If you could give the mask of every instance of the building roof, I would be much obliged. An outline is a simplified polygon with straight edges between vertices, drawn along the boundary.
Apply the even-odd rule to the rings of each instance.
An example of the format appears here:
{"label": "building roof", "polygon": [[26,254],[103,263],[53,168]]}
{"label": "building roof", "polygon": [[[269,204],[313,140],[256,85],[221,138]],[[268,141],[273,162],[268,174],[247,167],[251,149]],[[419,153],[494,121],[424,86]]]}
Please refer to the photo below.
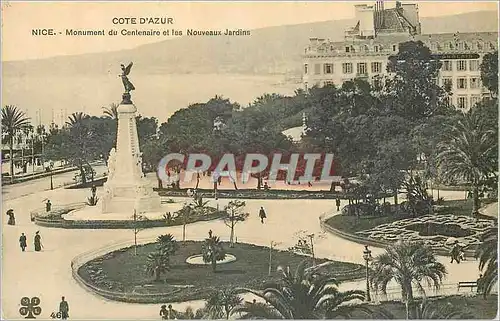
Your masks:
{"label": "building roof", "polygon": [[[333,42],[329,41],[318,42],[315,45],[311,44],[306,50],[306,55],[311,54],[346,54],[345,49],[346,45],[351,47],[355,50],[350,50],[349,54],[364,52],[368,51],[376,53],[393,52],[392,46],[404,42],[414,40],[424,42],[434,53],[439,52],[447,53],[466,52],[489,52],[498,49],[498,32],[488,32],[458,33],[427,34],[411,36],[405,33],[393,34],[380,34],[374,39],[357,39]],[[373,47],[377,46],[377,52]]]}
{"label": "building roof", "polygon": [[297,126],[299,127],[295,127],[287,129],[282,132],[285,136],[289,136],[291,137],[293,141],[297,142],[301,140],[302,139],[302,135],[304,130],[303,126]]}

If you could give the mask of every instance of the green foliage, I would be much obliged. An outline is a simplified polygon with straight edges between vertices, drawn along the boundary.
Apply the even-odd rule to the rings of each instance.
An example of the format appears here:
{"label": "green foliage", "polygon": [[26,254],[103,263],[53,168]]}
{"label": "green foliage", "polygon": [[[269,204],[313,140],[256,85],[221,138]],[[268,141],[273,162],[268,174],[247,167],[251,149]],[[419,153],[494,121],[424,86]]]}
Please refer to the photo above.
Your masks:
{"label": "green foliage", "polygon": [[224,260],[226,256],[226,252],[224,248],[222,243],[220,242],[220,238],[216,236],[212,236],[204,240],[202,247],[202,255],[204,263],[211,263],[212,269],[214,273],[216,270],[216,262],[219,261]]}
{"label": "green foliage", "polygon": [[239,313],[243,314],[243,318],[276,319],[318,319],[323,318],[330,319],[338,317],[349,318],[352,312],[356,310],[364,310],[370,314],[371,311],[365,307],[353,306],[344,304],[350,301],[357,300],[364,300],[365,294],[363,291],[355,290],[340,292],[338,288],[339,283],[336,279],[329,276],[319,274],[314,267],[306,268],[306,261],[303,261],[297,268],[295,273],[290,272],[290,268],[280,269],[281,277],[279,282],[269,283],[262,292],[249,289],[244,289],[268,302],[266,306],[260,303],[246,303],[234,309],[232,313]]}
{"label": "green foliage", "polygon": [[478,249],[476,253],[476,258],[479,258],[479,270],[483,272],[483,275],[478,285],[479,287],[479,291],[485,296],[490,293],[495,285],[498,281],[498,229],[491,229],[482,236],[482,242]]}
{"label": "green foliage", "polygon": [[481,80],[483,84],[495,97],[498,93],[498,51],[494,51],[486,54],[483,58],[480,66],[481,72]]}
{"label": "green foliage", "polygon": [[234,290],[228,289],[224,289],[220,290],[217,290],[211,294],[209,298],[206,301],[204,310],[206,311],[206,314],[209,319],[229,319],[231,312],[236,306],[240,305],[243,300]]}
{"label": "green foliage", "polygon": [[[445,266],[437,260],[429,247],[419,242],[399,242],[392,246],[386,248],[386,252],[375,257],[371,265],[372,271],[370,281],[376,291],[381,291],[386,294],[387,285],[393,280],[401,287],[403,299],[408,303],[407,307],[413,303],[413,287],[415,286],[419,292],[425,293],[422,283],[424,281],[435,288],[439,288],[443,279],[447,274]],[[412,317],[411,311],[407,309],[407,317]]]}
{"label": "green foliage", "polygon": [[171,256],[175,254],[179,248],[179,246],[172,234],[164,234],[166,235],[162,235],[158,236],[156,240],[158,244],[158,251],[170,257]]}
{"label": "green foliage", "polygon": [[168,255],[162,252],[154,252],[147,255],[146,266],[146,272],[152,276],[154,276],[154,281],[159,281],[162,274],[170,270],[170,260]]}
{"label": "green foliage", "polygon": [[87,198],[87,204],[90,206],[96,206],[98,202],[99,198],[96,196],[92,196]]}
{"label": "green foliage", "polygon": [[224,207],[225,214],[223,218],[225,224],[231,229],[230,238],[231,247],[234,246],[234,229],[236,224],[245,220],[249,215],[249,213],[243,211],[245,205],[245,201],[234,200],[229,202],[227,206]]}

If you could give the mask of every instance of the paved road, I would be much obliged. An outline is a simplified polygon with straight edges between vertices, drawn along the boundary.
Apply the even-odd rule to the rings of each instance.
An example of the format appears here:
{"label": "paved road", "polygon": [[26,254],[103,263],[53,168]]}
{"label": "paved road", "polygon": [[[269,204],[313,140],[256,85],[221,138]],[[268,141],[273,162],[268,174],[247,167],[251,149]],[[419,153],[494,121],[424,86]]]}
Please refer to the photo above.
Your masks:
{"label": "paved road", "polygon": [[[56,311],[60,297],[64,295],[70,303],[70,317],[77,319],[96,319],[101,318],[124,319],[158,319],[159,304],[130,304],[110,301],[88,292],[75,282],[71,274],[70,261],[79,254],[113,242],[133,240],[133,233],[128,230],[72,230],[45,228],[34,225],[29,219],[29,210],[42,205],[41,201],[46,198],[53,200],[54,205],[82,201],[88,194],[88,190],[66,190],[61,188],[52,191],[48,190],[4,201],[3,206],[16,209],[17,226],[6,226],[6,215],[2,215],[3,260],[2,265],[3,317],[10,319],[19,318],[19,303],[22,296],[40,296],[43,313],[39,318],[48,318],[52,311]],[[286,249],[296,242],[295,234],[301,230],[317,234],[321,233],[318,219],[321,214],[332,210],[335,203],[329,200],[247,200],[246,210],[251,214],[248,220],[237,225],[235,230],[239,241],[268,246],[271,241],[281,241],[277,248]],[[324,234],[324,238],[316,242],[315,247],[317,256],[327,258],[362,263],[363,246],[337,237],[330,234]],[[450,265],[448,258],[442,257],[438,259],[447,266],[449,274],[445,282],[451,283],[466,280],[474,280],[477,276],[477,262],[471,261]],[[229,239],[229,229],[220,221],[192,223],[187,228],[187,239],[199,239],[205,237],[209,228],[223,239]],[[182,227],[169,227],[144,230],[138,235],[142,238],[153,238],[160,234],[171,233],[179,240],[182,234]],[[33,252],[32,245],[33,236],[36,230],[40,231],[45,249],[41,252]],[[22,253],[19,248],[18,239],[22,231],[28,236],[28,252]],[[345,283],[343,289],[364,289],[365,283],[362,281]],[[259,206],[264,206],[269,214],[265,224],[261,224],[258,215]],[[184,309],[188,304],[198,309],[204,302],[195,301],[187,303],[173,305],[177,309]],[[445,199],[461,198],[463,193],[443,192]],[[10,195],[21,195],[22,186],[12,185]],[[374,255],[382,253],[384,249],[372,248]],[[230,200],[219,200],[221,207]],[[103,191],[99,187],[98,194]],[[215,201],[211,200],[213,206]]]}
{"label": "paved road", "polygon": [[[4,201],[13,199],[43,191],[50,190],[50,176],[14,184],[2,186],[2,197]],[[62,187],[69,184],[74,183],[73,177],[80,171],[75,170],[70,172],[62,173],[53,175],[53,182],[54,188]],[[97,176],[104,174],[107,170],[106,166],[101,165],[97,166],[93,166]]]}

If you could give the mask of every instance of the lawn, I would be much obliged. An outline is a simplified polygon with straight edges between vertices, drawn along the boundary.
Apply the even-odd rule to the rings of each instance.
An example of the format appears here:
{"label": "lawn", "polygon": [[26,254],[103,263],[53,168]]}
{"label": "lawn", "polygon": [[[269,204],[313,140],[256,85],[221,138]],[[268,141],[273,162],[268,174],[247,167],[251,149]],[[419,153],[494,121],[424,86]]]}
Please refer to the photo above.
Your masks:
{"label": "lawn", "polygon": [[[460,309],[469,313],[474,316],[474,319],[493,319],[497,316],[498,295],[489,295],[486,300],[481,296],[464,296],[456,295],[454,296],[450,296],[438,298],[432,298],[433,301],[441,303],[438,305],[450,305],[454,308]],[[387,301],[389,302],[384,302],[377,306],[389,311],[397,319],[406,319],[406,311],[404,303],[395,301]],[[374,318],[356,311],[353,315],[352,319],[367,319]]]}
{"label": "lawn", "polygon": [[[201,253],[201,242],[188,241],[180,243],[180,247],[176,254],[171,257],[171,270],[163,274],[161,282],[154,282],[152,277],[145,272],[145,264],[147,255],[157,249],[155,243],[138,246],[136,256],[132,247],[119,250],[88,262],[79,269],[78,273],[84,280],[101,289],[129,293],[167,293],[168,301],[173,302],[207,298],[214,289],[224,287],[248,287],[260,290],[266,281],[275,280],[278,276],[276,266],[289,266],[294,270],[302,260],[311,258],[285,251],[273,250],[273,268],[272,276],[268,278],[269,258],[269,248],[243,243],[236,244],[234,248],[229,248],[229,244],[224,243],[225,250],[238,258],[235,262],[217,265],[217,272],[213,273],[210,266],[200,266],[187,264],[185,261],[189,256]],[[343,262],[331,261],[332,264],[322,268],[323,271],[338,277],[339,280],[357,279],[364,277],[364,270],[361,265]],[[155,298],[151,297],[150,302],[160,302],[166,298]],[[325,259],[316,259],[318,264],[329,261]]]}
{"label": "lawn", "polygon": [[[371,216],[359,217],[343,215],[336,215],[326,220],[326,223],[334,228],[345,232],[352,233],[370,229],[382,224],[390,223],[401,219],[412,218],[408,215],[378,216]],[[472,210],[472,200],[468,199],[469,200],[452,200],[444,201],[435,211],[435,215],[446,215],[451,214],[459,216],[471,216]],[[482,201],[482,206],[492,202],[492,200],[486,199]],[[491,217],[483,216],[481,214],[481,218],[488,219],[492,219]]]}

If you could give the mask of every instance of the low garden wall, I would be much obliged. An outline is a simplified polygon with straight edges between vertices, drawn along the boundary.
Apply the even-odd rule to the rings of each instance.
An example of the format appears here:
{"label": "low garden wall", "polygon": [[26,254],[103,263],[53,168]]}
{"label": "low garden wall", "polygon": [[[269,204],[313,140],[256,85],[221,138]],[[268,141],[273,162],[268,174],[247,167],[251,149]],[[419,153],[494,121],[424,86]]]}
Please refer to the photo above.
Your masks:
{"label": "low garden wall", "polygon": [[[246,189],[241,189],[237,190],[217,190],[217,197],[223,199],[338,199],[347,199],[355,197],[353,195],[339,191],[331,192],[333,191],[315,191],[303,190],[299,191],[295,190],[280,190],[272,189],[268,190]],[[188,189],[182,189],[178,190],[170,189],[162,189],[154,188],[153,190],[158,192],[159,196],[178,197],[186,197]],[[213,189],[198,189],[198,193],[202,195],[205,198],[215,198],[215,194]],[[392,195],[385,195],[385,197],[389,197]],[[384,194],[378,197],[383,198]]]}
{"label": "low garden wall", "polygon": [[[333,227],[325,221],[331,216],[330,213],[324,213],[320,218],[320,225],[323,230],[333,234],[344,239],[357,243],[361,244],[384,248],[395,243],[393,241],[376,240],[372,238],[365,237],[355,234],[343,231]],[[450,256],[450,249],[445,249],[433,248],[434,253],[438,255],[445,256]],[[466,257],[475,257],[476,248],[464,248],[464,253]]]}

